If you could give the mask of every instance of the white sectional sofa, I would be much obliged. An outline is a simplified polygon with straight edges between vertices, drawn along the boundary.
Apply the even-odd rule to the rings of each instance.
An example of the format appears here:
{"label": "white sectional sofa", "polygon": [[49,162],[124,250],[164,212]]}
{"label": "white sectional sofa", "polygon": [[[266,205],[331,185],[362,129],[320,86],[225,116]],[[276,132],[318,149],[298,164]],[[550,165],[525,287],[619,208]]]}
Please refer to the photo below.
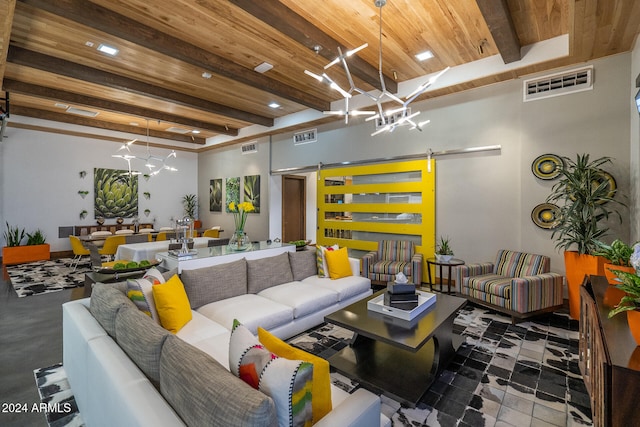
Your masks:
{"label": "white sectional sofa", "polygon": [[[250,261],[242,260],[207,268],[182,272],[181,277],[192,307],[192,319],[174,336],[136,307],[125,295],[126,284],[95,284],[90,298],[63,304],[63,337],[64,365],[81,414],[87,426],[124,426],[229,425],[270,426],[275,424],[274,406],[271,398],[252,388],[229,372],[229,342],[233,318],[237,319],[255,334],[258,326],[263,327],[284,340],[323,322],[325,315],[371,294],[370,280],[359,276],[359,260],[349,259],[354,276],[333,280],[308,274],[315,265],[315,253],[292,252],[274,257]],[[363,389],[350,394],[332,386],[332,411],[319,421],[318,426],[390,426],[390,420],[382,414],[379,396]]]}

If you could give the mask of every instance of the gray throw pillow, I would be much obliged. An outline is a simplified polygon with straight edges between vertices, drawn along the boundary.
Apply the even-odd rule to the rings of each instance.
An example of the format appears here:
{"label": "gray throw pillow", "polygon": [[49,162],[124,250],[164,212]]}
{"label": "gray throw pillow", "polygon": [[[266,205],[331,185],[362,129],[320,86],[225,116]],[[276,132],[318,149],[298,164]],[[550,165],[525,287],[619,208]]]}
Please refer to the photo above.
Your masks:
{"label": "gray throw pillow", "polygon": [[129,357],[156,387],[159,388],[160,380],[160,358],[162,347],[167,336],[171,335],[171,333],[158,325],[153,319],[136,308],[128,307],[124,307],[119,310],[115,321],[116,337],[116,342]]}
{"label": "gray throw pillow", "polygon": [[293,276],[289,261],[289,257],[286,252],[276,256],[252,260],[247,260],[247,292],[251,294],[255,294],[265,289],[281,284],[293,281]]}
{"label": "gray throw pillow", "polygon": [[275,407],[272,399],[248,385],[231,373],[210,356],[171,334],[165,341],[160,360],[160,391],[162,395],[187,425],[194,426],[246,426],[269,427],[278,425]]}
{"label": "gray throw pillow", "polygon": [[189,300],[191,308],[195,310],[204,305],[217,301],[248,293],[247,292],[247,262],[243,257],[242,259],[228,263],[190,270],[183,270],[180,276]]}
{"label": "gray throw pillow", "polygon": [[90,301],[90,312],[94,317],[111,337],[115,337],[116,333],[115,322],[118,310],[124,306],[129,306],[135,308],[135,306],[124,293],[112,285],[103,283],[97,283],[93,285]]}
{"label": "gray throw pillow", "polygon": [[317,274],[317,267],[316,250],[301,250],[303,251],[288,252],[290,264],[293,276],[293,280],[300,281],[309,277]]}

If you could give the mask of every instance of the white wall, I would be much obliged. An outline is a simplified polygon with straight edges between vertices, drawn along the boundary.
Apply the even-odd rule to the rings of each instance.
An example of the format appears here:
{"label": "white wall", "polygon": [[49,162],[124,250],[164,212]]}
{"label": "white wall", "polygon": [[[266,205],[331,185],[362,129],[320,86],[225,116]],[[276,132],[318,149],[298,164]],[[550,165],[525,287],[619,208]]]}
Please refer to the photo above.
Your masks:
{"label": "white wall", "polygon": [[[319,127],[318,143],[294,146],[290,134],[274,136],[272,144],[272,168],[276,169],[388,157],[445,150],[496,145],[503,146],[500,152],[437,157],[436,218],[436,235],[446,235],[450,237],[457,256],[469,262],[492,260],[499,248],[507,248],[541,253],[552,257],[552,271],[564,272],[563,259],[550,238],[551,232],[534,226],[530,217],[532,209],[546,198],[554,181],[542,181],[534,177],[531,171],[532,161],[541,154],[552,153],[573,158],[579,153],[589,153],[592,158],[609,156],[615,159],[609,170],[616,178],[621,197],[628,199],[630,191],[629,130],[629,83],[631,66],[631,54],[623,54],[595,61],[595,85],[593,90],[526,103],[522,103],[522,80],[516,80],[425,101],[413,107],[422,111],[419,120],[432,119],[422,132],[401,128],[392,133],[371,137],[372,123],[352,120],[346,129],[337,124]],[[611,236],[629,240],[629,212],[623,208],[624,224],[615,228]]]}
{"label": "white wall", "polygon": [[[0,147],[1,170],[0,219],[4,231],[6,220],[10,225],[24,228],[29,232],[39,228],[43,230],[53,251],[71,250],[68,238],[58,238],[58,226],[86,225],[95,224],[93,196],[93,168],[128,169],[125,160],[110,157],[118,151],[119,144],[102,140],[93,140],[87,138],[7,127],[7,137]],[[184,194],[197,192],[197,153],[178,152],[177,158],[171,160],[171,164],[180,170],[174,173],[165,171],[147,181],[139,176],[139,214],[141,222],[152,222],[155,218],[157,227],[171,225],[170,218],[183,216],[181,199]],[[134,145],[131,149],[134,154],[146,155],[146,147]],[[171,152],[165,149],[151,148],[153,155],[166,156]],[[133,168],[142,171],[145,166],[139,161],[132,161]],[[89,213],[84,220],[79,219],[79,214],[84,208]],[[82,199],[77,190],[89,190],[89,195]],[[83,170],[88,173],[82,180],[78,173]],[[148,201],[143,195],[146,190],[152,195]],[[147,207],[151,212],[147,218],[143,212]],[[116,219],[107,219],[106,224],[114,224]]]}
{"label": "white wall", "polygon": [[[265,138],[257,141],[258,153],[242,154],[239,144],[231,147],[200,153],[198,157],[198,195],[200,207],[200,218],[203,222],[203,228],[209,228],[219,224],[225,231],[221,237],[230,237],[234,227],[233,214],[225,212],[225,207],[228,203],[224,188],[227,177],[240,177],[242,186],[244,176],[255,175],[260,175],[261,187],[260,201],[261,199],[260,213],[250,213],[247,219],[245,230],[252,241],[265,240],[269,239],[269,202],[271,195],[270,190],[269,167],[269,140]],[[223,212],[209,212],[209,180],[223,178]]]}
{"label": "white wall", "polygon": [[[317,172],[309,173],[296,173],[295,176],[304,176],[306,179],[306,207],[307,217],[305,223],[306,228],[305,233],[305,240],[309,240],[313,243],[316,243],[317,220]],[[269,208],[270,213],[269,218],[269,233],[270,239],[282,238],[282,175],[276,174],[271,176]]]}

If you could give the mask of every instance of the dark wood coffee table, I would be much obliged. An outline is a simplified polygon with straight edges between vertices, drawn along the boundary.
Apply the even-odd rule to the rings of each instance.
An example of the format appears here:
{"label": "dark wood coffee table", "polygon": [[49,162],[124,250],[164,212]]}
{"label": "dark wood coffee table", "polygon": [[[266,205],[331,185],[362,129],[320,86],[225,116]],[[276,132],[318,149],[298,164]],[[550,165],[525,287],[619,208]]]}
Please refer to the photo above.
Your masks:
{"label": "dark wood coffee table", "polygon": [[355,332],[351,344],[327,359],[331,366],[344,375],[359,382],[364,386],[381,392],[392,398],[412,407],[416,405],[448,363],[450,362],[463,340],[460,336],[453,334],[453,324],[457,311],[467,303],[465,299],[446,294],[438,293],[436,303],[426,311],[410,322],[368,310],[367,301],[385,292],[384,290],[326,316],[325,321],[345,328]]}

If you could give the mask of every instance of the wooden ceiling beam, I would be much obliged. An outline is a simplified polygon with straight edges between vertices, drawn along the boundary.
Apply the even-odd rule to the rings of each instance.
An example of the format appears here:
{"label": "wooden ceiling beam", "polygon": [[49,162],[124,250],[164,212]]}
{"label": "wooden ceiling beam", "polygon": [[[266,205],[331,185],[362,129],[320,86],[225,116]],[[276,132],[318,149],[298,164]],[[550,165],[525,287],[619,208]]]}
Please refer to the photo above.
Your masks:
{"label": "wooden ceiling beam", "polygon": [[508,7],[507,0],[475,0],[478,6],[490,31],[505,64],[517,61],[521,59],[521,46],[516,32],[514,23]]}
{"label": "wooden ceiling beam", "polygon": [[[93,119],[80,116],[73,116],[69,114],[60,113],[16,105],[12,105],[12,114],[53,121],[114,131],[122,132],[139,135],[147,136],[147,129],[136,126],[130,126]],[[170,140],[204,145],[206,142],[205,138],[153,130],[149,130],[149,136]]]}
{"label": "wooden ceiling beam", "polygon": [[189,119],[184,117],[145,108],[138,107],[130,104],[110,101],[98,98],[87,96],[52,88],[22,82],[10,79],[4,80],[4,89],[12,93],[17,93],[74,104],[78,104],[119,113],[123,113],[130,114],[135,116],[188,126],[194,128],[234,136],[238,136],[238,130],[198,120]]}
{"label": "wooden ceiling beam", "polygon": [[20,0],[20,2],[99,30],[168,56],[202,68],[260,90],[268,92],[293,102],[322,111],[330,108],[330,103],[320,100],[292,87],[230,61],[225,58],[159,31],[134,20],[91,2],[84,0]]}
{"label": "wooden ceiling beam", "polygon": [[36,52],[11,45],[7,58],[8,62],[33,68],[76,79],[165,101],[223,116],[266,126],[273,126],[273,119],[243,111],[167,89],[156,86],[118,75]]}
{"label": "wooden ceiling beam", "polygon": [[10,36],[12,28],[13,18],[15,11],[16,0],[0,0],[0,86],[1,88],[6,68],[6,60],[8,49],[10,42]]}
{"label": "wooden ceiling beam", "polygon": [[[358,46],[346,47],[277,0],[231,0],[231,2],[256,18],[262,21],[311,50],[317,45],[323,48],[316,53],[330,61],[339,56],[337,48],[340,47],[343,53]],[[348,61],[350,73],[376,88],[382,90],[380,79],[379,70],[357,56],[351,56]],[[397,93],[398,87],[397,82],[388,76],[384,76],[386,88],[390,93]]]}

